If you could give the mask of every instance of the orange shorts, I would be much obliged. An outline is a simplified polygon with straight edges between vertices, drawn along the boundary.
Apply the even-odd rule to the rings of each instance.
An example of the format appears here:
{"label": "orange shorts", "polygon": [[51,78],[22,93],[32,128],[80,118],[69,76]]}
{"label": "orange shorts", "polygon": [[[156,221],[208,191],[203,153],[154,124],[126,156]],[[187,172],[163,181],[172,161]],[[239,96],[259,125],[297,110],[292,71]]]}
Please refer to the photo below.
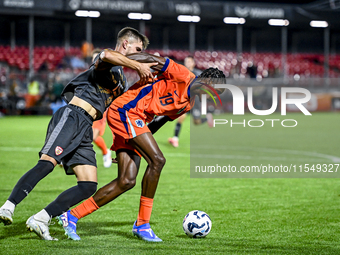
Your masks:
{"label": "orange shorts", "polygon": [[140,117],[139,115],[133,113],[133,111],[129,112],[121,108],[118,109],[115,105],[111,105],[108,111],[107,120],[113,136],[113,144],[110,149],[116,151],[119,149],[127,149],[132,150],[137,152],[132,146],[127,144],[128,140],[145,133],[150,132],[149,128],[147,127],[145,119]]}
{"label": "orange shorts", "polygon": [[106,125],[107,115],[107,111],[105,111],[103,115],[102,119],[98,120],[93,122],[92,128],[94,129],[98,129],[99,131],[99,135],[102,136],[103,136],[105,131]]}
{"label": "orange shorts", "polygon": [[142,157],[141,155],[135,148],[128,144],[129,139],[124,139],[122,136],[118,135],[114,135],[114,132],[113,134],[113,143],[110,149],[110,150],[115,151],[119,150],[120,149],[125,149],[133,151],[141,157]]}

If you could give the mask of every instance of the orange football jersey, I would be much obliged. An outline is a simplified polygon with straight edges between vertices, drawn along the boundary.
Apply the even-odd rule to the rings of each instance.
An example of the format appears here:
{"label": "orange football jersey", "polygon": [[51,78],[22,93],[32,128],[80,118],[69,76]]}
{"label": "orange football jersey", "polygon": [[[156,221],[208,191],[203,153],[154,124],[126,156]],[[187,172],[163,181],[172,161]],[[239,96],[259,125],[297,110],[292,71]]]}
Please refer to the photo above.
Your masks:
{"label": "orange football jersey", "polygon": [[147,122],[150,122],[155,115],[159,116],[166,115],[173,119],[175,119],[184,113],[190,111],[191,108],[190,103],[190,90],[189,86],[196,77],[193,73],[189,71],[186,67],[171,60],[167,59],[159,77],[158,76],[154,83],[143,86],[133,86],[126,92],[114,101],[111,106],[116,106],[113,108],[117,108],[121,114],[125,111],[137,114]]}

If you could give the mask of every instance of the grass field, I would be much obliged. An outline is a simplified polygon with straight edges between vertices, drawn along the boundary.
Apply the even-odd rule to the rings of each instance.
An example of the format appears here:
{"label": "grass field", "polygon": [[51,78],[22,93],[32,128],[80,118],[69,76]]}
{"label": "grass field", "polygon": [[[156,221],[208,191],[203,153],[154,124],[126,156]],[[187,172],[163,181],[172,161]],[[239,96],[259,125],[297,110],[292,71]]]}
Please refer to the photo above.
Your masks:
{"label": "grass field", "polygon": [[[59,238],[58,242],[40,241],[36,235],[25,231],[25,223],[28,217],[39,211],[66,189],[76,184],[76,179],[71,176],[65,176],[63,169],[57,167],[48,177],[41,181],[23,202],[17,206],[14,216],[14,223],[10,226],[0,226],[0,254],[340,254],[340,188],[338,179],[296,178],[190,178],[190,157],[189,128],[190,120],[187,118],[180,135],[180,147],[176,149],[167,144],[167,138],[172,135],[174,123],[168,124],[156,134],[156,138],[167,159],[156,194],[151,221],[152,228],[159,237],[163,239],[163,243],[147,243],[132,236],[131,229],[138,212],[141,179],[145,168],[145,163],[141,168],[136,187],[91,215],[78,222],[78,233],[83,240],[76,242],[66,239],[60,226],[56,224],[49,227],[51,235]],[[226,147],[228,154],[235,156],[234,162],[246,161],[248,165],[266,161],[260,157],[274,155],[279,158],[280,141],[285,151],[290,143],[294,145],[294,150],[312,152],[340,157],[339,142],[339,115],[334,113],[314,114],[304,125],[305,129],[296,134],[292,131],[285,137],[281,136],[285,129],[255,129],[255,137],[250,136],[249,129],[226,129],[230,134]],[[0,119],[0,171],[1,175],[0,194],[0,205],[6,200],[18,178],[35,164],[38,158],[38,152],[43,143],[49,116],[37,117],[6,117]],[[182,230],[182,221],[186,213],[195,209],[203,210],[208,213],[212,220],[212,231],[205,239],[189,239]],[[98,155],[98,168],[99,188],[113,179],[117,175],[116,165],[108,169],[103,168],[99,150]],[[286,153],[280,160],[294,161],[307,156]],[[266,146],[269,139],[278,139],[274,146]],[[110,130],[106,129],[105,140],[110,144]],[[315,161],[319,157],[308,154],[308,158]],[[277,150],[275,155],[269,152]]]}

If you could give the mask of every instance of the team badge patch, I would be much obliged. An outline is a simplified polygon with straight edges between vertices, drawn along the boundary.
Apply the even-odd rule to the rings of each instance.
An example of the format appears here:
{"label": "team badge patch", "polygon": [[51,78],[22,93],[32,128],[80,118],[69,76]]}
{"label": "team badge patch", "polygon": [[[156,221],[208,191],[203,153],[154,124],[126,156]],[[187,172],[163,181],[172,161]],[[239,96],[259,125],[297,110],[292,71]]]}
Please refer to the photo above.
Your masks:
{"label": "team badge patch", "polygon": [[137,126],[138,127],[143,128],[144,126],[144,122],[141,120],[139,119],[135,121],[135,122]]}
{"label": "team badge patch", "polygon": [[63,149],[59,146],[58,145],[55,149],[55,154],[58,156],[63,153]]}

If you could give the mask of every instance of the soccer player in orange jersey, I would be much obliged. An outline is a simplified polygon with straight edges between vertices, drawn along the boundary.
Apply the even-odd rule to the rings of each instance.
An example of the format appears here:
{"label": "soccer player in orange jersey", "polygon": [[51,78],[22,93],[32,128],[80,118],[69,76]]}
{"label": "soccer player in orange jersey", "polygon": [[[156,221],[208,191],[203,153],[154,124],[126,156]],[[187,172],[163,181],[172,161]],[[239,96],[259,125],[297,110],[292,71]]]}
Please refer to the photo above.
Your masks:
{"label": "soccer player in orange jersey", "polygon": [[[168,121],[174,120],[191,109],[190,98],[190,90],[195,94],[200,94],[203,90],[198,89],[201,85],[202,78],[210,84],[211,78],[225,78],[223,72],[213,68],[205,70],[198,78],[184,66],[176,63],[172,60],[143,53],[128,56],[129,58],[143,62],[158,62],[158,65],[151,68],[160,71],[155,82],[144,85],[138,83],[133,86],[124,94],[112,103],[108,112],[108,123],[113,135],[113,144],[111,149],[116,151],[118,164],[118,177],[108,184],[97,191],[95,195],[65,214],[71,214],[72,223],[76,224],[77,220],[93,212],[113,200],[126,191],[134,187],[139,167],[140,155],[147,161],[148,165],[143,178],[139,212],[137,219],[133,226],[133,234],[147,241],[158,242],[163,241],[155,235],[149,224],[152,209],[153,201],[161,171],[165,163],[165,159],[152,134]],[[159,116],[165,116],[154,125],[153,120],[154,115]],[[152,131],[148,128],[153,124]],[[151,122],[148,127],[147,122]]]}
{"label": "soccer player in orange jersey", "polygon": [[17,182],[8,198],[0,208],[0,221],[6,225],[10,225],[13,221],[12,217],[17,205],[22,202],[38,183],[53,171],[56,165],[62,161],[66,174],[76,175],[77,184],[61,193],[56,199],[39,212],[33,215],[26,221],[26,225],[29,230],[34,232],[43,240],[57,240],[49,234],[49,223],[52,217],[59,215],[78,203],[94,194],[97,189],[97,165],[92,143],[93,138],[92,129],[93,121],[101,119],[105,111],[113,100],[125,92],[125,84],[126,78],[123,72],[122,65],[137,71],[141,79],[147,81],[154,78],[149,68],[158,63],[141,63],[129,59],[124,55],[142,51],[148,44],[148,39],[137,30],[127,27],[118,32],[117,42],[115,50],[109,49],[102,51],[95,62],[85,71],[81,73],[67,84],[62,93],[63,97],[68,104],[60,108],[53,116],[49,123],[46,135],[45,143],[39,153],[40,158],[36,165],[22,176]]}

